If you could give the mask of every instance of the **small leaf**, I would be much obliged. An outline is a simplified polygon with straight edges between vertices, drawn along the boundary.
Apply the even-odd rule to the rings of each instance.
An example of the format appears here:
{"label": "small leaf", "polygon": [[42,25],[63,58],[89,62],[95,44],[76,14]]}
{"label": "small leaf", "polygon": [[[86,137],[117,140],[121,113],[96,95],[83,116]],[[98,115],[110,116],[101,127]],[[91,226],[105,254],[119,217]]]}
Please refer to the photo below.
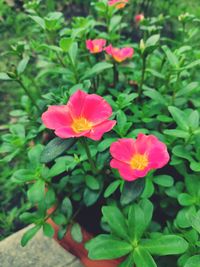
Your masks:
{"label": "small leaf", "polygon": [[94,190],[98,190],[100,187],[100,185],[96,177],[95,179],[93,176],[89,175],[87,175],[85,179],[86,179],[86,184],[90,189]]}
{"label": "small leaf", "polygon": [[42,180],[37,180],[35,184],[31,186],[27,193],[28,198],[30,202],[35,203],[37,203],[44,199],[45,193],[45,182]]}
{"label": "small leaf", "polygon": [[144,240],[141,242],[141,246],[147,249],[149,252],[150,253],[154,255],[161,255],[159,256],[166,255],[173,255],[180,254],[184,253],[187,249],[188,248],[188,244],[182,237],[175,235],[163,235],[157,238]]}
{"label": "small leaf", "polygon": [[26,245],[36,234],[40,229],[41,227],[41,225],[37,225],[33,227],[26,232],[25,233],[22,238],[21,240],[21,244],[23,247],[26,246]]}
{"label": "small leaf", "polygon": [[121,183],[121,182],[122,181],[118,180],[116,181],[115,181],[110,184],[109,185],[106,189],[104,193],[104,197],[106,198],[113,194],[119,186]]}
{"label": "small leaf", "polygon": [[172,67],[177,68],[178,68],[179,64],[179,63],[178,59],[174,53],[172,53],[172,51],[166,46],[162,46],[162,48],[166,55],[169,62],[172,66]]}
{"label": "small leaf", "polygon": [[171,176],[167,175],[158,175],[153,177],[153,182],[161,186],[165,187],[169,187],[173,186],[174,182],[173,178]]}
{"label": "small leaf", "polygon": [[175,121],[180,128],[180,129],[188,131],[189,129],[187,118],[184,112],[181,110],[175,107],[171,106],[169,106],[168,109],[172,116]]}
{"label": "small leaf", "polygon": [[147,250],[141,247],[137,247],[134,251],[133,257],[137,267],[157,267],[157,266],[154,260]]}
{"label": "small leaf", "polygon": [[144,189],[145,183],[145,179],[138,179],[132,182],[125,182],[124,185],[121,196],[120,201],[122,205],[127,205],[134,201],[137,198],[141,195]]}
{"label": "small leaf", "polygon": [[41,158],[40,159],[41,163],[47,163],[53,160],[57,157],[61,155],[64,151],[66,151],[72,146],[73,146],[76,141],[77,140],[71,139],[63,139],[56,137],[48,143],[41,154]]}
{"label": "small leaf", "polygon": [[190,195],[186,193],[181,193],[178,197],[178,199],[179,203],[183,206],[190,206],[195,203],[195,199]]}
{"label": "small leaf", "polygon": [[118,258],[127,254],[133,249],[131,244],[128,243],[124,241],[119,240],[109,235],[99,235],[91,240],[87,243],[86,244],[86,249],[89,250],[89,258],[94,260],[98,260],[113,259]]}
{"label": "small leaf", "polygon": [[45,236],[52,238],[54,235],[54,229],[50,224],[46,223],[44,223],[43,228],[43,232]]}
{"label": "small leaf", "polygon": [[82,78],[82,80],[86,78],[91,77],[100,73],[104,71],[105,70],[109,69],[113,67],[113,64],[105,62],[100,62],[96,64],[89,70],[88,70]]}
{"label": "small leaf", "polygon": [[17,72],[18,74],[22,74],[26,68],[27,65],[30,59],[29,56],[25,56],[19,63],[17,67]]}
{"label": "small leaf", "polygon": [[45,23],[44,19],[40,18],[42,17],[36,16],[28,16],[33,20],[39,25],[41,25],[39,26],[43,28],[41,29],[45,29]]}
{"label": "small leaf", "polygon": [[96,191],[92,190],[88,188],[87,187],[84,191],[84,195],[83,196],[85,205],[88,207],[92,205],[97,201],[99,197],[101,192],[100,190]]}
{"label": "small leaf", "polygon": [[72,38],[62,38],[59,43],[60,46],[64,52],[68,52],[73,42]]}
{"label": "small leaf", "polygon": [[128,225],[129,233],[131,240],[132,241],[134,242],[140,240],[146,228],[145,218],[144,213],[140,206],[135,204],[129,208],[128,219]]}
{"label": "small leaf", "polygon": [[79,224],[77,223],[76,223],[72,225],[71,231],[71,235],[74,241],[78,242],[76,243],[80,243],[84,240],[83,239],[81,228]]}
{"label": "small leaf", "polygon": [[124,217],[120,210],[116,207],[112,206],[105,206],[102,208],[102,212],[104,217],[106,221],[109,225],[110,229],[111,229],[112,233],[119,237],[123,239],[129,240],[129,238],[127,230],[127,225]]}
{"label": "small leaf", "polygon": [[11,79],[8,75],[7,73],[1,72],[0,73],[0,80],[11,80]]}
{"label": "small leaf", "polygon": [[194,229],[200,234],[200,210],[199,210],[196,215],[192,216],[191,220],[191,224]]}
{"label": "small leaf", "polygon": [[186,262],[184,266],[185,267],[200,267],[200,255],[196,255],[191,257],[186,261]]}

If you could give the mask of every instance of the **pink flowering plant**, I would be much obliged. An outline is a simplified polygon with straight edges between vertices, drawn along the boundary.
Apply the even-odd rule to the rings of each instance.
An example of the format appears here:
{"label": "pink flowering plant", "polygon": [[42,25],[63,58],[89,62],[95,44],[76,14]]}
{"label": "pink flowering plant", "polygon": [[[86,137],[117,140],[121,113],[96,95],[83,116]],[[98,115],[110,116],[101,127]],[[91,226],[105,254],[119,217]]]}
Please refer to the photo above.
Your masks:
{"label": "pink flowering plant", "polygon": [[[105,0],[101,1],[74,1],[74,5],[83,9],[84,16],[73,16],[69,21],[59,4],[55,3],[56,11],[49,13],[38,4],[24,4],[25,16],[33,30],[29,32],[26,44],[20,43],[11,48],[20,62],[11,66],[5,73],[1,73],[0,78],[18,85],[23,94],[19,110],[12,113],[16,123],[8,126],[9,132],[2,136],[1,162],[15,165],[11,180],[26,193],[23,197],[27,204],[20,216],[22,222],[35,225],[24,234],[21,242],[24,247],[41,228],[46,236],[63,240],[69,231],[74,241],[80,244],[84,240],[82,229],[86,229],[93,237],[83,245],[87,249],[89,259],[93,261],[106,260],[119,259],[117,267],[199,267],[200,261],[200,162],[200,128],[199,124],[200,98],[199,82],[200,48],[197,49],[199,29],[195,32],[192,24],[199,23],[199,17],[184,13],[172,18],[164,13],[155,15],[158,6],[147,6],[131,0]],[[57,232],[49,221],[53,221],[59,227]],[[170,33],[170,21],[177,30]]]}

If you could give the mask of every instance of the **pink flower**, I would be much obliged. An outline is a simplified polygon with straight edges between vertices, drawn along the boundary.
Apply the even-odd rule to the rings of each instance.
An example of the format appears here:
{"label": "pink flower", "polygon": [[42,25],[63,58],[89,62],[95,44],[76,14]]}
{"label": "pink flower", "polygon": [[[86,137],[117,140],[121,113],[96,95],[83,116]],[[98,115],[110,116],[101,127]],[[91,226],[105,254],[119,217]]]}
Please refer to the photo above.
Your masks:
{"label": "pink flower", "polygon": [[94,140],[100,140],[105,132],[109,131],[113,128],[116,123],[116,120],[108,120],[112,113],[112,108],[102,97],[95,94],[87,94],[85,91],[77,90],[71,97],[66,105],[54,106],[50,106],[47,111],[42,114],[42,120],[44,124],[47,128],[55,130],[55,134],[61,138],[67,138],[85,136]]}
{"label": "pink flower", "polygon": [[151,135],[148,136],[141,133],[138,136],[136,140],[129,138],[124,138],[120,139],[112,144],[110,148],[110,152],[113,158],[110,163],[110,166],[117,169],[123,179],[128,181],[132,181],[145,176],[151,169],[155,169],[160,168],[167,164],[169,160],[169,156],[166,145],[160,141],[155,136]]}
{"label": "pink flower", "polygon": [[135,15],[135,22],[138,23],[139,23],[139,22],[144,20],[144,14],[139,14]]}
{"label": "pink flower", "polygon": [[93,39],[95,40],[88,39],[90,40],[86,40],[86,45],[87,49],[91,52],[89,53],[98,53],[102,52],[104,47],[106,44],[106,40],[102,39]]}
{"label": "pink flower", "polygon": [[109,2],[108,0],[108,5],[111,6],[116,5],[114,6],[118,9],[121,9],[125,7],[128,2],[128,0],[110,0]]}
{"label": "pink flower", "polygon": [[128,58],[132,58],[132,57],[134,53],[134,49],[129,47],[125,47],[120,49],[119,48],[115,48],[111,45],[107,46],[104,50],[108,53],[107,54],[111,55],[114,59],[115,61],[120,62],[124,61]]}

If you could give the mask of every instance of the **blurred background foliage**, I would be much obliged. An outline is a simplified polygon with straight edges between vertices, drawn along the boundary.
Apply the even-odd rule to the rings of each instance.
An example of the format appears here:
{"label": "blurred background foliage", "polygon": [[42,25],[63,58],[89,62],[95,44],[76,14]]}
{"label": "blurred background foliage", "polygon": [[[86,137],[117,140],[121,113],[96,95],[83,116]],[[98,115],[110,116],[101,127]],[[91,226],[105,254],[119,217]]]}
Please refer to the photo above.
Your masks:
{"label": "blurred background foliage", "polygon": [[[30,58],[30,64],[26,70],[25,82],[29,89],[36,98],[40,92],[47,93],[61,87],[63,81],[59,82],[58,75],[51,70],[50,75],[41,71],[43,64],[46,64],[45,60],[36,54],[40,49],[44,49],[43,55],[48,54],[49,59],[54,61],[55,57],[54,53],[48,52],[43,48],[39,47],[38,42],[42,43],[45,38],[45,33],[40,31],[40,29],[30,17],[34,13],[43,18],[50,12],[58,11],[64,13],[64,19],[61,23],[65,26],[66,31],[72,20],[78,24],[78,20],[74,21],[73,17],[83,17],[87,16],[92,8],[90,0],[53,0],[39,1],[41,0],[26,1],[0,0],[0,72],[12,71],[21,59],[22,54],[27,54]],[[12,141],[13,148],[20,156],[20,161],[16,159],[11,162],[12,157],[8,159],[6,164],[0,160],[0,239],[2,239],[23,226],[19,219],[19,214],[28,208],[25,204],[23,187],[15,184],[9,179],[14,170],[18,169],[26,159],[25,153],[27,145],[31,146],[31,140],[36,134],[37,124],[30,129],[28,137],[24,129],[16,126],[10,129],[10,125],[14,124],[20,120],[27,123],[27,128],[29,124],[29,120],[23,110],[30,113],[31,109],[31,103],[24,95],[21,86],[15,82],[0,81],[1,84],[0,89],[0,133],[4,134],[9,128],[11,133],[7,138]],[[175,43],[181,36],[180,27],[180,23],[177,18],[181,14],[188,13],[200,16],[200,8],[199,1],[195,0],[168,0],[164,1],[158,0],[130,0],[132,7],[125,10],[125,16],[127,16],[127,21],[133,21],[135,14],[142,12],[147,18],[150,17],[160,20],[164,17],[169,17],[168,21],[162,29],[168,37],[174,39]],[[126,32],[131,36],[133,40],[138,42],[140,38],[140,34],[136,28],[134,33]],[[199,47],[199,42],[200,36],[193,32],[195,42]],[[16,132],[18,137],[16,139]]]}

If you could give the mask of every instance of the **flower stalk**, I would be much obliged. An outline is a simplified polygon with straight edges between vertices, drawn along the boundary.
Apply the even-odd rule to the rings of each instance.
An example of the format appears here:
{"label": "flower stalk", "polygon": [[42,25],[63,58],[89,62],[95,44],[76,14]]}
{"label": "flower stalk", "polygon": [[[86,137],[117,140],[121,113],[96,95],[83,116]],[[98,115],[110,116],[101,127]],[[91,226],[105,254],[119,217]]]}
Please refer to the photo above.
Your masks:
{"label": "flower stalk", "polygon": [[90,150],[90,149],[87,142],[85,138],[83,137],[84,138],[80,138],[80,141],[85,150],[86,153],[91,167],[92,172],[94,173],[92,174],[97,174],[98,171],[94,162],[92,158],[92,156]]}

